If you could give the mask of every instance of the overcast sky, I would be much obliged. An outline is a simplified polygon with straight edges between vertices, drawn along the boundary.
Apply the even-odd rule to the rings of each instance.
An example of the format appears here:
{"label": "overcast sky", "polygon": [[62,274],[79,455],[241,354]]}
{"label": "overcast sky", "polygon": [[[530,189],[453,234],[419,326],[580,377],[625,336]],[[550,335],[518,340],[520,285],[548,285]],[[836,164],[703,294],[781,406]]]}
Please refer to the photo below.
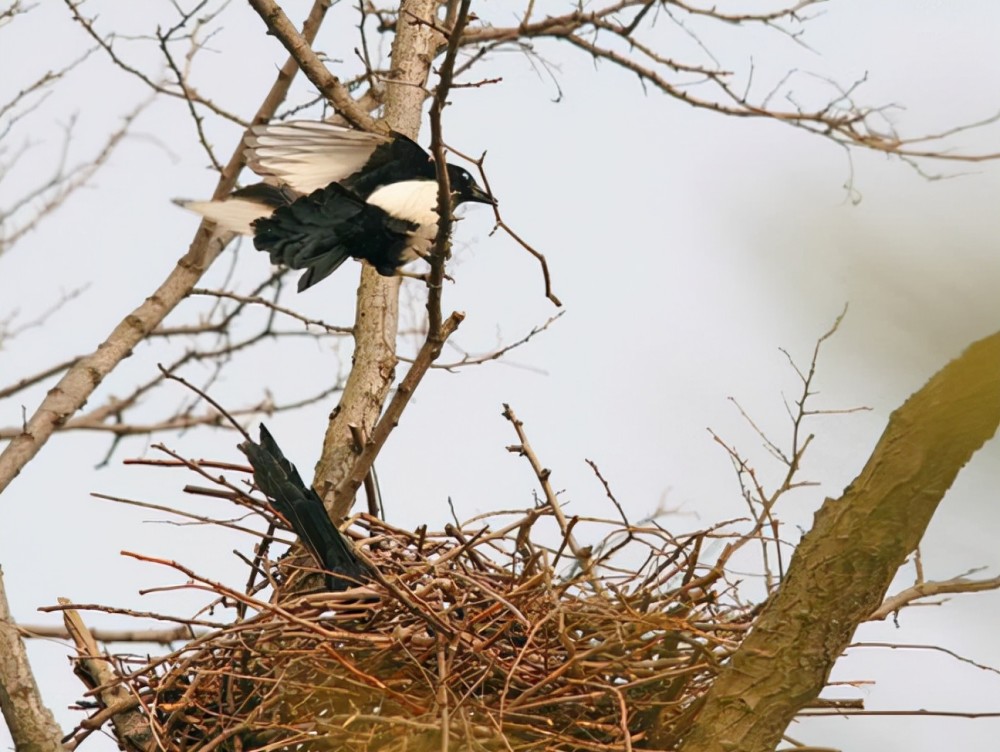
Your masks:
{"label": "overcast sky", "polygon": [[[547,256],[567,313],[548,330],[498,363],[429,375],[377,463],[387,512],[394,525],[440,527],[450,519],[449,496],[460,517],[531,504],[534,478],[525,462],[504,450],[514,437],[500,414],[503,401],[515,408],[573,514],[611,513],[584,459],[595,460],[633,518],[665,504],[669,528],[688,531],[745,512],[729,462],[705,429],[711,426],[771,473],[777,470],[727,398],[734,396],[777,441],[788,437],[782,395],[796,395],[797,382],[779,347],[802,363],[846,303],[850,313],[821,357],[818,408],[872,407],[867,413],[818,419],[805,474],[822,484],[788,499],[779,513],[792,540],[827,494],[836,496],[861,468],[892,410],[966,345],[1000,327],[1000,259],[996,229],[1000,165],[924,165],[951,178],[930,181],[896,159],[853,152],[780,124],[727,119],[642,90],[635,78],[557,44],[541,44],[559,87],[518,54],[499,55],[476,75],[503,77],[498,85],[453,91],[445,122],[447,142],[470,154],[488,150],[487,170],[507,222]],[[165,277],[190,242],[198,220],[169,203],[172,197],[207,198],[215,183],[183,102],[156,101],[92,183],[0,260],[0,319],[15,310],[30,321],[64,291],[89,287],[43,327],[12,341],[0,353],[0,386],[94,346]],[[189,594],[138,595],[139,588],[179,583],[175,574],[120,557],[122,548],[175,559],[219,580],[242,581],[244,566],[229,552],[248,543],[216,530],[164,525],[163,516],[90,498],[92,491],[193,508],[213,503],[183,497],[184,473],[121,466],[121,459],[150,453],[144,439],[125,442],[109,467],[95,471],[110,442],[102,433],[55,436],[1,498],[0,557],[14,614],[23,624],[57,622],[35,610],[59,597],[152,610],[189,612],[202,600]],[[857,95],[862,104],[899,104],[887,116],[909,136],[981,120],[1000,112],[1000,95],[985,82],[1000,80],[1000,6],[990,0],[829,3],[805,31],[809,50],[777,34],[706,28],[703,37],[726,67],[746,71],[752,58],[760,92],[796,68],[795,94],[807,101],[827,91],[814,72],[847,85],[868,75]],[[544,297],[535,260],[492,230],[489,210],[471,205],[456,231],[457,254],[444,306],[468,313],[455,342],[474,354],[517,339],[556,312]],[[15,134],[37,144],[0,183],[0,207],[52,169],[61,126],[77,117],[71,161],[86,158],[146,93],[141,84],[94,53]],[[877,683],[839,690],[838,696],[863,697],[868,708],[1000,711],[1000,676],[927,652],[862,649],[839,664],[834,679]],[[944,579],[980,566],[996,577],[1000,451],[994,440],[964,470],[931,525],[922,554],[928,579]],[[235,2],[194,69],[197,88],[226,108],[249,117],[285,56],[248,7]],[[995,750],[1000,720],[832,718],[788,730],[799,741],[847,750]],[[858,639],[944,646],[980,663],[1000,666],[1000,593],[985,593],[903,612],[899,624],[865,625]],[[46,70],[63,65],[87,49],[89,43],[61,3],[47,2],[0,33],[0,103]],[[346,363],[328,343],[265,352],[215,382],[212,395],[230,406],[258,398],[264,386],[281,402],[327,383]],[[66,708],[82,694],[60,644],[36,642],[30,650],[45,696],[67,730],[80,718]],[[317,458],[331,397],[314,408],[267,419],[287,454],[307,472]],[[350,262],[331,279],[290,301],[307,314],[349,324],[359,267]],[[170,3],[90,2],[86,13],[101,16],[102,30],[138,35],[172,22]],[[91,404],[149,378],[184,342],[143,345],[102,387]],[[156,437],[184,455],[238,461],[235,435],[198,431]],[[355,13],[346,6],[334,8],[316,46],[352,65]],[[245,292],[267,268],[264,256],[244,249],[229,286]],[[16,426],[49,385],[0,404],[0,426]],[[136,66],[157,74],[161,65],[154,43],[134,40],[119,47]],[[240,133],[235,125],[208,117],[207,136],[227,159]],[[969,150],[1000,151],[1000,128],[965,133],[953,143]],[[188,397],[170,386],[142,410],[151,419]],[[693,54],[689,41],[663,23],[663,47]],[[205,283],[221,285],[229,266],[226,255]],[[92,627],[121,624],[108,616],[86,616]],[[288,2],[290,16],[300,19],[308,3]],[[565,4],[547,1],[538,12],[562,12]],[[191,319],[183,304],[167,324]]]}

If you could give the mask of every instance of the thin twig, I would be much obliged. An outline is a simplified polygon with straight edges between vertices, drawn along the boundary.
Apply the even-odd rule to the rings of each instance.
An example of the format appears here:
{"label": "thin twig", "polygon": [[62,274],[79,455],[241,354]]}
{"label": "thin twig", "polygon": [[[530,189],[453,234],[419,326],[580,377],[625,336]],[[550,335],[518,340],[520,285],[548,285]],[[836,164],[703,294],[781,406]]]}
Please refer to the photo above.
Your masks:
{"label": "thin twig", "polygon": [[550,481],[551,471],[543,466],[528,441],[523,424],[515,415],[509,404],[504,403],[503,417],[512,423],[520,444],[508,446],[507,450],[525,457],[534,471],[545,496],[546,501],[553,513],[563,534],[564,544],[568,546],[588,579],[596,591],[602,593],[604,588],[596,576],[591,548],[580,546],[571,532],[573,524],[566,519],[559,501]]}

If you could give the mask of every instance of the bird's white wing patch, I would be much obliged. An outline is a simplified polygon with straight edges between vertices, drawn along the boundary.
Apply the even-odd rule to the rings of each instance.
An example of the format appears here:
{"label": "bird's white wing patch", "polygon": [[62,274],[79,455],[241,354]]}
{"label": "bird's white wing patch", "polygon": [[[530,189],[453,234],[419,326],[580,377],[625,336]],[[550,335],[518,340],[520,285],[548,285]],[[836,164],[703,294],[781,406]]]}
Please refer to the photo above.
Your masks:
{"label": "bird's white wing patch", "polygon": [[433,180],[410,180],[389,184],[378,188],[368,197],[367,202],[382,209],[392,216],[423,225],[436,225],[439,216],[436,210],[438,198],[438,183]]}
{"label": "bird's white wing patch", "polygon": [[320,122],[295,121],[268,125],[255,126],[246,140],[248,165],[261,176],[271,176],[305,194],[342,180],[361,169],[377,147],[389,142],[390,138]]}
{"label": "bird's white wing patch", "polygon": [[417,228],[410,232],[406,248],[401,256],[405,262],[426,256],[437,234],[437,224],[439,216],[437,211],[438,193],[438,182],[433,180],[412,180],[399,182],[380,187],[368,197],[367,202],[382,209],[392,216],[419,224]]}
{"label": "bird's white wing patch", "polygon": [[187,201],[181,200],[175,201],[179,206],[197,213],[206,219],[214,222],[222,228],[243,235],[253,235],[252,222],[260,218],[269,216],[275,211],[273,207],[258,202],[240,198],[233,198],[219,201]]}

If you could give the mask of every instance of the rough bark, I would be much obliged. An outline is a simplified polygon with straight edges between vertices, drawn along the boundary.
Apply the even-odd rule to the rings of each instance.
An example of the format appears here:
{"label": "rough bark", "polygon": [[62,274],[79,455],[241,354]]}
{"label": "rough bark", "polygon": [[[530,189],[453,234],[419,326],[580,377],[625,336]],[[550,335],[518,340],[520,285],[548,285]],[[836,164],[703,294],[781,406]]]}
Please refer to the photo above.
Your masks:
{"label": "rough bark", "polygon": [[918,544],[939,502],[972,455],[995,434],[1000,418],[1000,332],[972,344],[961,356],[947,365],[895,411],[863,471],[838,499],[827,499],[816,516],[814,526],[797,547],[786,578],[753,629],[709,691],[694,731],[681,746],[682,752],[769,752],[775,748],[797,711],[820,694],[834,664],[851,639],[856,627],[877,609],[899,567]]}
{"label": "rough bark", "polygon": [[0,573],[0,710],[7,725],[18,752],[62,752],[61,738],[62,734],[51,712],[43,703],[40,692],[29,665],[24,645],[9,609],[3,582],[2,570]]}
{"label": "rough bark", "polygon": [[[345,516],[353,504],[353,496],[334,500],[334,489],[348,474],[357,456],[357,450],[350,426],[360,427],[363,436],[369,436],[382,410],[395,377],[398,312],[399,277],[381,277],[372,267],[364,266],[357,295],[353,364],[339,404],[331,414],[324,441],[322,454],[315,471],[315,487],[321,490],[335,520]],[[415,139],[419,131],[426,84],[434,54],[443,37],[426,24],[417,23],[414,19],[432,20],[437,6],[436,0],[410,0],[401,4],[398,30],[392,46],[392,66],[386,88],[385,121],[394,130]]]}

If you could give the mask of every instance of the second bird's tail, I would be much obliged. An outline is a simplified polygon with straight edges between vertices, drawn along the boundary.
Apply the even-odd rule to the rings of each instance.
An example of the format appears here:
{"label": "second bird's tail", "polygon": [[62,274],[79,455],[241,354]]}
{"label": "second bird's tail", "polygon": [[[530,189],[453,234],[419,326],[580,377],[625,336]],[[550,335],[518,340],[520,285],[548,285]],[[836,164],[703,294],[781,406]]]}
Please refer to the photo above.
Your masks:
{"label": "second bird's tail", "polygon": [[345,590],[373,579],[371,569],[358,557],[350,543],[331,521],[320,497],[313,489],[305,485],[294,465],[287,460],[265,426],[260,424],[260,445],[249,440],[240,445],[254,470],[254,478],[259,489],[272,500],[272,505],[286,520],[322,569],[326,571],[327,588],[334,592]]}

